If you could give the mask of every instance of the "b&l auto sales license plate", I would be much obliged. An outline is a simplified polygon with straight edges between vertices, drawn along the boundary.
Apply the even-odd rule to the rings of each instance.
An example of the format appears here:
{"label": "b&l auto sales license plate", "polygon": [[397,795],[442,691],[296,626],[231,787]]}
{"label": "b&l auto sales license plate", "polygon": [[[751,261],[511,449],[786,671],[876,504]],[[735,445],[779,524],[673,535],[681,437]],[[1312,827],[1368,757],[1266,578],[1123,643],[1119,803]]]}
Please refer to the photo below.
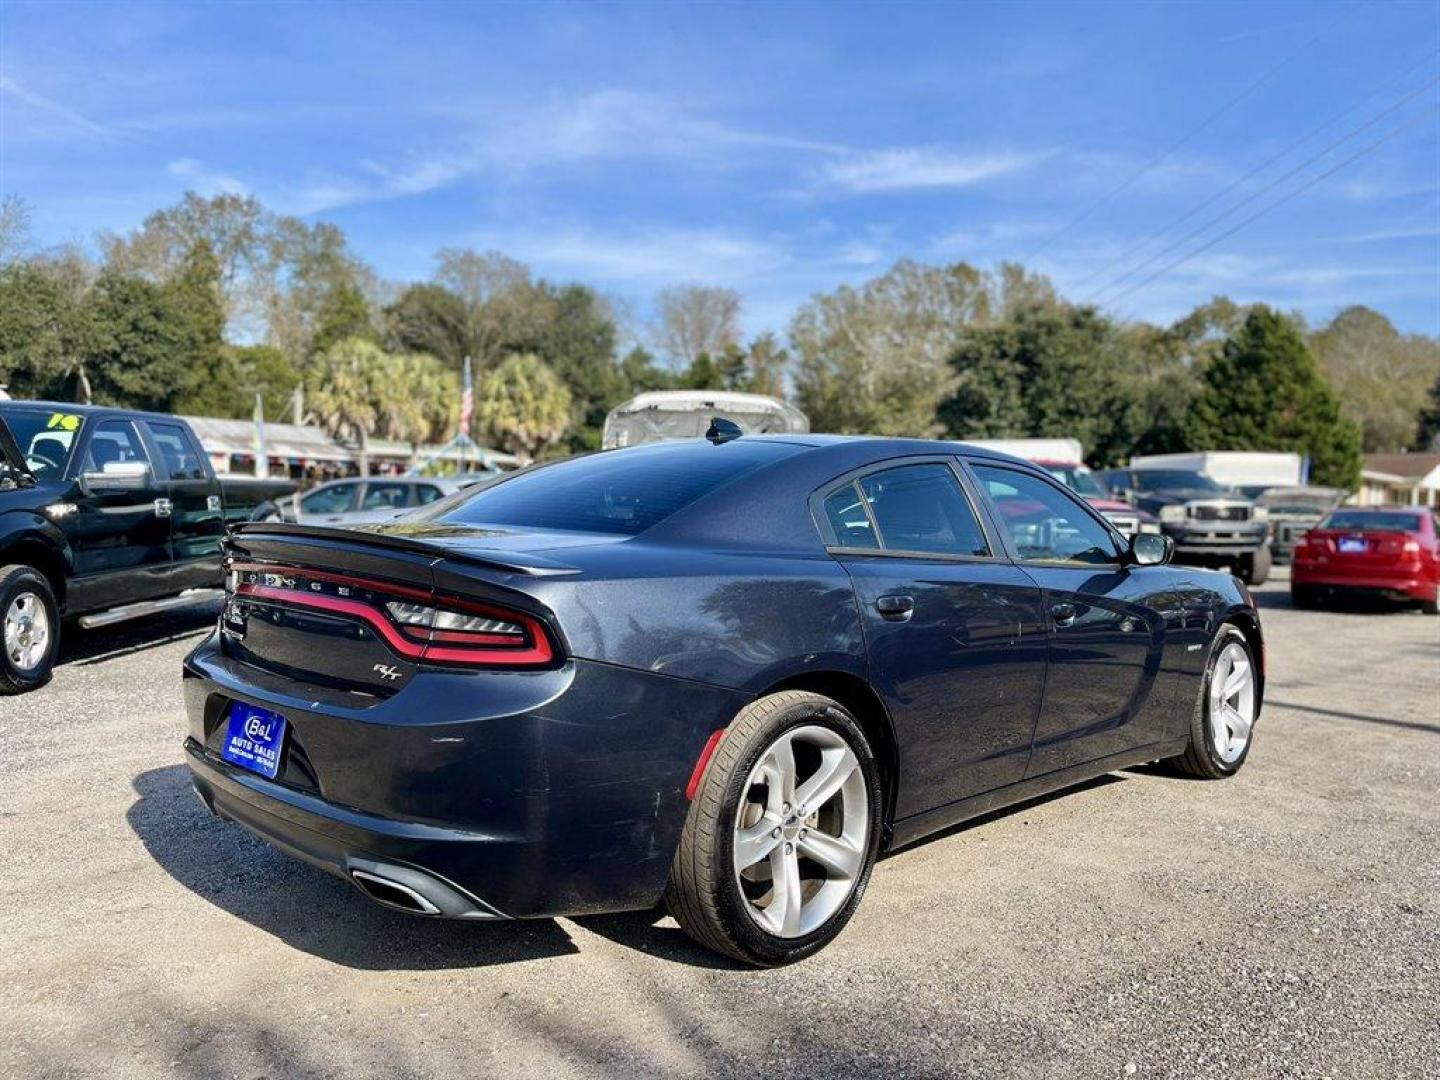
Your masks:
{"label": "b&l auto sales license plate", "polygon": [[237,701],[230,706],[227,730],[221,753],[222,759],[273,780],[277,774],[287,721],[279,714]]}
{"label": "b&l auto sales license plate", "polygon": [[1366,540],[1362,538],[1341,538],[1338,543],[1338,551],[1341,553],[1362,553],[1366,552],[1368,546]]}

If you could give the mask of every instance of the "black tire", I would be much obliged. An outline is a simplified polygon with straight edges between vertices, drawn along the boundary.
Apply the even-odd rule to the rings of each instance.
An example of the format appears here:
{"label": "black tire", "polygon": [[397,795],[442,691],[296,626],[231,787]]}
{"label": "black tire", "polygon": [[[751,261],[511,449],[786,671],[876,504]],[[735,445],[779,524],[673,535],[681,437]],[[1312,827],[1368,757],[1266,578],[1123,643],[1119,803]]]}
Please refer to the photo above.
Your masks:
{"label": "black tire", "polygon": [[1248,642],[1238,628],[1231,624],[1223,624],[1215,636],[1208,651],[1204,673],[1190,723],[1189,742],[1184,753],[1168,760],[1170,765],[1185,775],[1203,779],[1223,779],[1234,775],[1243,765],[1254,742],[1253,729],[1250,739],[1236,761],[1226,763],[1214,750],[1208,732],[1208,713],[1211,681],[1219,654],[1225,646],[1237,641],[1244,650],[1253,670],[1257,671],[1254,654]]}
{"label": "black tire", "polygon": [[[851,714],[832,699],[810,692],[784,691],[761,698],[741,711],[727,729],[707,766],[684,825],[665,895],[666,908],[694,940],[714,951],[756,966],[777,966],[798,961],[820,950],[842,931],[862,899],[878,850],[883,821],[881,779],[878,766],[866,736]],[[808,725],[824,726],[842,736],[858,759],[866,785],[869,827],[862,865],[848,900],[820,927],[804,937],[784,938],[768,932],[754,919],[734,874],[733,832],[749,775],[763,754],[786,730]]]}
{"label": "black tire", "polygon": [[1422,600],[1420,603],[1420,609],[1424,614],[1434,616],[1440,615],[1440,586],[1438,586],[1435,594],[1430,600]]}
{"label": "black tire", "polygon": [[[53,590],[47,578],[32,567],[16,564],[0,568],[0,694],[11,695],[23,693],[39,688],[50,680],[59,645],[61,622]],[[27,667],[20,666],[12,657],[10,648],[3,638],[3,624],[12,606],[18,601],[24,604],[27,600],[42,607],[46,621],[47,645],[35,663]]]}
{"label": "black tire", "polygon": [[250,520],[254,522],[260,522],[269,523],[283,521],[283,515],[274,502],[266,501],[257,506],[252,513]]}
{"label": "black tire", "polygon": [[1312,586],[1299,585],[1291,584],[1291,596],[1292,606],[1297,609],[1308,610],[1313,609],[1319,606],[1319,592]]}
{"label": "black tire", "polygon": [[1246,585],[1257,586],[1264,584],[1269,577],[1272,565],[1272,559],[1270,549],[1267,545],[1241,559],[1237,574]]}

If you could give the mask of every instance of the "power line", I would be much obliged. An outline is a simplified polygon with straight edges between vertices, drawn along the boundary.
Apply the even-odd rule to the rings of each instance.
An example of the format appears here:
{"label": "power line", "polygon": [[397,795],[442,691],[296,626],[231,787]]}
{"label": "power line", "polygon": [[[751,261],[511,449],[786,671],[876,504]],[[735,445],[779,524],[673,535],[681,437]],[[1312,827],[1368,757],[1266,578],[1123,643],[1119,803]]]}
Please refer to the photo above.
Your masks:
{"label": "power line", "polygon": [[1259,218],[1290,201],[1359,159],[1374,151],[1394,137],[1432,114],[1440,114],[1440,107],[1420,114],[1408,121],[1397,126],[1378,139],[1332,167],[1312,178],[1274,202],[1262,208],[1204,244],[1159,270],[1142,281],[1130,287],[1112,299],[1111,303],[1117,303],[1130,295],[1237,233]]}
{"label": "power line", "polygon": [[[1374,89],[1353,104],[1334,114],[1306,134],[1220,190],[1195,205],[1160,229],[1153,232],[1104,265],[1090,273],[1074,287],[1078,290],[1123,264],[1150,244],[1200,212],[1312,139],[1340,119],[1375,97],[1401,83],[1418,68],[1440,54],[1440,50],[1426,54],[1395,78]],[[1129,275],[1125,275],[1088,294],[1086,302],[1094,299]],[[1143,266],[1129,272],[1137,272]]]}
{"label": "power line", "polygon": [[1342,145],[1409,103],[1440,82],[1439,75],[1373,116],[1365,122],[1329,144],[1285,173],[1194,229],[1089,295],[1086,301],[1095,299],[1201,235],[1233,214],[1279,186]]}
{"label": "power line", "polygon": [[1123,192],[1266,82],[1292,61],[1319,41],[1324,34],[1318,34],[1284,58],[1237,94],[1207,116],[1202,121],[1145,163],[1139,169],[1088,206],[1059,229],[1046,237],[1023,257],[1022,262],[1029,262],[1051,245],[1054,241],[1085,220],[1101,207]]}

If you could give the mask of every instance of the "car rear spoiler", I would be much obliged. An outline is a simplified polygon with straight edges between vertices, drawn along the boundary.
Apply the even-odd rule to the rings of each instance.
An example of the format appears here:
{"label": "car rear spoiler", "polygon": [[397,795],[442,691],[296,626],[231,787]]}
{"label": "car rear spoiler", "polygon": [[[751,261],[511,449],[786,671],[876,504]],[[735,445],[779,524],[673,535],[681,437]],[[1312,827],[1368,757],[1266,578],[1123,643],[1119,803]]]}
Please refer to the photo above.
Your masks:
{"label": "car rear spoiler", "polygon": [[362,528],[334,528],[325,526],[279,522],[246,522],[232,525],[228,531],[234,537],[289,536],[305,539],[328,539],[347,544],[381,548],[429,557],[437,561],[444,560],[537,577],[560,576],[581,573],[580,568],[538,554],[487,549],[482,551],[445,545],[433,540],[428,541],[394,534],[377,532]]}

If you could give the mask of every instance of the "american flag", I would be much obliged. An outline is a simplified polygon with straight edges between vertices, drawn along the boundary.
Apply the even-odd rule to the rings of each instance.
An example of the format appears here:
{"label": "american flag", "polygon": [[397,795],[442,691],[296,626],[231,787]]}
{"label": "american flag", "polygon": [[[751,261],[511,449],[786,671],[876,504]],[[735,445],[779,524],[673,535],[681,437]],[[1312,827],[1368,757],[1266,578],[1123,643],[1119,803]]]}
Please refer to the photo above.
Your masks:
{"label": "american flag", "polygon": [[474,396],[471,361],[468,356],[464,359],[462,392],[460,406],[459,433],[465,439],[469,439],[474,406]]}

